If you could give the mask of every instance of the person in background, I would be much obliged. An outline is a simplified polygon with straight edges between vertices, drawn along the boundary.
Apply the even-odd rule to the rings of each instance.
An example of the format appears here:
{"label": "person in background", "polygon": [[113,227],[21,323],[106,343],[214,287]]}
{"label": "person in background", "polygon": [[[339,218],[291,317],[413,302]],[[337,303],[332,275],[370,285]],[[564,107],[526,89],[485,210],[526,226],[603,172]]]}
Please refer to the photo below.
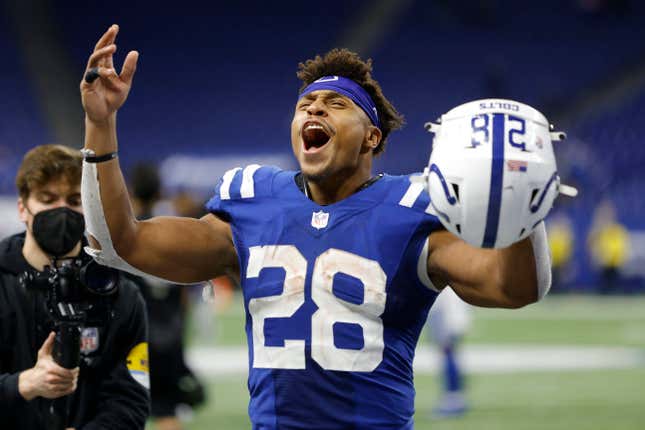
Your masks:
{"label": "person in background", "polygon": [[[186,364],[184,356],[184,340],[185,326],[189,305],[189,289],[181,287],[175,284],[159,282],[158,280],[129,275],[139,286],[147,306],[150,330],[149,338],[152,415],[157,430],[182,430],[182,414],[190,415],[190,409],[205,402],[205,392],[203,386]],[[155,205],[161,200],[161,180],[156,166],[152,164],[137,164],[131,171],[130,185],[134,212],[139,220],[151,219],[155,210]],[[176,206],[180,209],[184,208],[192,209],[194,205],[188,205],[185,198],[178,200],[184,204]]]}
{"label": "person in background", "polygon": [[629,250],[629,232],[617,219],[614,205],[609,200],[604,200],[599,204],[594,213],[593,221],[588,239],[588,243],[593,261],[600,271],[601,278],[598,290],[600,294],[614,294],[620,291],[620,270],[627,261]]}
{"label": "person in background", "polygon": [[[145,304],[136,286],[120,274],[117,293],[104,299],[91,297],[93,309],[81,308],[81,303],[58,296],[58,308],[73,309],[76,316],[86,313],[88,320],[80,328],[80,365],[73,369],[64,368],[55,361],[54,332],[60,331],[61,318],[49,308],[44,293],[33,290],[33,281],[20,282],[20,276],[33,275],[50,267],[72,266],[90,260],[83,249],[85,226],[80,191],[82,157],[79,151],[60,145],[42,145],[31,150],[25,155],[17,173],[18,213],[27,231],[6,238],[0,244],[0,429],[37,430],[59,428],[57,423],[84,430],[130,430],[143,429],[149,413],[147,323]],[[58,401],[69,401],[68,417],[50,413],[53,404]],[[100,310],[106,305],[113,316],[108,318]],[[75,283],[67,291],[82,287]]]}
{"label": "person in background", "polygon": [[571,277],[572,271],[570,265],[573,253],[574,245],[574,232],[569,218],[563,213],[558,213],[550,217],[547,229],[547,233],[549,241],[549,247],[552,260],[552,292],[564,292],[567,287],[567,279]]}
{"label": "person in background", "polygon": [[431,339],[439,348],[442,361],[442,391],[438,403],[433,409],[433,418],[443,418],[458,417],[464,415],[468,410],[462,366],[458,356],[458,346],[471,325],[471,318],[469,305],[459,298],[449,286],[441,291],[429,313],[428,324]]}

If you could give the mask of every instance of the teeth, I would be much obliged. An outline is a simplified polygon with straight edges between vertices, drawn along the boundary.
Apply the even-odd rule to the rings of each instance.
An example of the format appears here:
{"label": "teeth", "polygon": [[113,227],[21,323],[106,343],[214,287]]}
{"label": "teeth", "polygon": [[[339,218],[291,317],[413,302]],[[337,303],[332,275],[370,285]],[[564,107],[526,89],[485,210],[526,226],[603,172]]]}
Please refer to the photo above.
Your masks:
{"label": "teeth", "polygon": [[317,129],[323,130],[323,127],[321,125],[317,124],[308,124],[305,128],[304,130]]}

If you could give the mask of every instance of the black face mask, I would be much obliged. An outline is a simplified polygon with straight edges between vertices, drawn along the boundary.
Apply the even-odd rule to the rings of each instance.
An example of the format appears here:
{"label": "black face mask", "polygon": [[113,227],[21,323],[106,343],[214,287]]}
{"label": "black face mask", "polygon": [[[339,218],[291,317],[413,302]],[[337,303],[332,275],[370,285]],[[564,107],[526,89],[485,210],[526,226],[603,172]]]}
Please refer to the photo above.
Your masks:
{"label": "black face mask", "polygon": [[85,228],[84,218],[83,215],[67,207],[61,207],[39,212],[34,217],[33,222],[32,233],[37,243],[43,251],[53,257],[60,257],[70,252],[82,238]]}

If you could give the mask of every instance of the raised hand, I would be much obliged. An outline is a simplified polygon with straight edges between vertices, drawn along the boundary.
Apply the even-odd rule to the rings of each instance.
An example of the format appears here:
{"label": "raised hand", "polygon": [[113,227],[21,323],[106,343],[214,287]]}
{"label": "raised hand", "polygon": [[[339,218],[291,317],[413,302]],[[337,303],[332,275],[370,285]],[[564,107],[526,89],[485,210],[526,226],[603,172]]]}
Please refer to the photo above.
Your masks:
{"label": "raised hand", "polygon": [[53,331],[45,341],[38,352],[38,356],[37,361],[34,367],[22,372],[19,377],[19,393],[28,401],[36,397],[43,397],[49,399],[55,399],[70,394],[76,390],[79,372],[79,368],[71,369],[66,369],[56,364],[52,356],[55,334]]}
{"label": "raised hand", "polygon": [[92,54],[89,58],[84,76],[92,69],[98,72],[99,77],[90,83],[82,79],[80,85],[82,102],[88,120],[98,124],[109,120],[126,100],[130,90],[139,55],[137,51],[130,51],[127,55],[119,75],[116,71],[113,62],[113,55],[116,50],[115,40],[119,29],[118,25],[112,25],[98,41]]}

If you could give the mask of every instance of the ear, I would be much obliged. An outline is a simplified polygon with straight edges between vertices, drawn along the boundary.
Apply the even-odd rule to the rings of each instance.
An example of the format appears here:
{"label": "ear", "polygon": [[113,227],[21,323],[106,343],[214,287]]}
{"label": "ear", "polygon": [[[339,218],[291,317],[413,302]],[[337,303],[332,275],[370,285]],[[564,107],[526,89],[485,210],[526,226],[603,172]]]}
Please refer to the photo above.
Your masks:
{"label": "ear", "polygon": [[372,152],[377,148],[381,141],[382,137],[382,133],[380,129],[372,125],[370,125],[367,130],[364,145],[366,150]]}
{"label": "ear", "polygon": [[22,197],[19,197],[17,203],[19,218],[21,222],[27,223],[28,219],[28,210]]}

